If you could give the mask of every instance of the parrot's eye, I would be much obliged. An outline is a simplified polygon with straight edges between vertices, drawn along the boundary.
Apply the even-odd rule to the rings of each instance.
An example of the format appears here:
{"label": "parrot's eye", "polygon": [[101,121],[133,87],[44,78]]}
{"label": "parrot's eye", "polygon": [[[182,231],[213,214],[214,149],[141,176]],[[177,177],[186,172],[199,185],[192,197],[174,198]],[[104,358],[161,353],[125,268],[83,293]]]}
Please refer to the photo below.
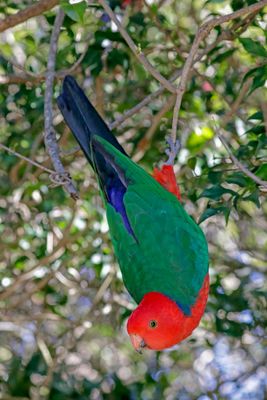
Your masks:
{"label": "parrot's eye", "polygon": [[153,320],[152,319],[149,323],[150,328],[156,328],[157,326],[157,321]]}

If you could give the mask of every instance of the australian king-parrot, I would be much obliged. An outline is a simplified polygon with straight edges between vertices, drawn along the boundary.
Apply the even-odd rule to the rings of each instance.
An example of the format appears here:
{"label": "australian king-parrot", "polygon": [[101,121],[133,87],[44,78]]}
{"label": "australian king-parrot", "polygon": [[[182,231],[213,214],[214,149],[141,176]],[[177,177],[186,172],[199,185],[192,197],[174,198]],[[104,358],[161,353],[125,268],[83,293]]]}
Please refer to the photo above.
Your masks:
{"label": "australian king-parrot", "polygon": [[127,324],[127,331],[136,350],[141,352],[144,347],[155,350],[161,350],[172,346],[189,336],[198,325],[206,305],[209,287],[207,242],[201,229],[187,213],[180,202],[180,193],[175,181],[173,166],[164,164],[161,169],[155,169],[153,177],[130,159],[106,124],[89,101],[73,77],[68,76],[64,79],[62,92],[57,101],[66,122],[79,144],[91,166],[97,175],[105,205],[112,243],[120,266],[125,286],[138,305],[129,318]]}

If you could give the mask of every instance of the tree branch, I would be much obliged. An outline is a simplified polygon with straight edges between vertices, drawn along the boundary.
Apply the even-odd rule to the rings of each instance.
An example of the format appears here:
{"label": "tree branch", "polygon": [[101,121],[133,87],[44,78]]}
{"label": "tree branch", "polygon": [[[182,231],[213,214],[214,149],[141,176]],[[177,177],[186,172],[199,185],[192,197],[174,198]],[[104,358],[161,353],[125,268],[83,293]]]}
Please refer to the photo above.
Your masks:
{"label": "tree branch", "polygon": [[[132,108],[128,110],[122,115],[109,125],[110,129],[114,129],[121,125],[124,121],[132,116],[148,104],[153,100],[157,98],[163,93],[166,88],[164,86],[160,86],[159,89],[147,96],[139,103]],[[174,82],[181,74],[181,70],[179,69],[174,72],[169,80],[170,82]]]}
{"label": "tree branch", "polygon": [[224,23],[240,17],[247,14],[254,13],[261,10],[265,6],[267,5],[267,0],[264,0],[259,2],[238,10],[230,14],[219,17],[214,18],[206,22],[199,28],[194,40],[190,51],[183,68],[180,80],[177,91],[177,96],[173,114],[172,129],[171,135],[174,143],[176,139],[179,113],[183,96],[186,89],[186,86],[190,71],[199,48],[201,43],[209,34],[215,27]]}
{"label": "tree branch", "polygon": [[241,87],[238,95],[235,100],[232,104],[230,110],[222,117],[221,124],[225,126],[232,118],[237,112],[239,108],[239,107],[247,93],[251,85],[252,79],[253,78],[249,78]]}
{"label": "tree branch", "polygon": [[55,75],[55,68],[57,48],[58,40],[62,23],[64,19],[64,13],[62,9],[59,9],[55,21],[51,37],[49,54],[47,66],[47,73],[45,82],[46,86],[44,100],[44,139],[46,148],[49,154],[55,169],[58,174],[59,179],[57,183],[63,185],[72,198],[76,200],[79,196],[69,174],[65,170],[59,156],[59,147],[56,138],[56,134],[53,127],[53,111],[52,107],[53,93],[53,86]]}
{"label": "tree branch", "polygon": [[234,155],[230,147],[225,139],[221,134],[219,131],[219,129],[217,129],[217,135],[222,143],[224,147],[227,151],[232,161],[240,171],[241,171],[247,176],[250,178],[256,183],[264,188],[264,192],[266,188],[267,190],[267,181],[265,181],[261,179],[245,167]]}
{"label": "tree branch", "polygon": [[19,153],[0,143],[0,148],[1,148],[6,151],[27,162],[37,167],[50,174],[51,175],[56,174],[56,172],[48,168],[47,168],[40,164],[34,161],[27,157],[26,157]]}
{"label": "tree branch", "polygon": [[149,71],[154,78],[158,81],[168,90],[172,93],[176,93],[176,87],[173,85],[155,69],[145,56],[144,54],[136,45],[125,29],[123,27],[118,19],[115,14],[109,6],[105,0],[98,0],[99,4],[102,6],[113,22],[114,22],[122,36],[136,57],[144,67],[148,71]]}
{"label": "tree branch", "polygon": [[48,168],[37,162],[19,153],[0,143],[0,148],[10,153],[32,165],[33,165],[42,170],[48,173],[49,173],[49,177],[52,182],[52,186],[56,187],[63,184],[67,184],[68,180],[63,176],[57,172]]}
{"label": "tree branch", "polygon": [[[193,61],[189,72],[191,71],[194,64],[202,59],[206,55],[216,47],[221,41],[228,40],[233,40],[234,36],[233,32],[237,29],[242,28],[242,33],[244,29],[243,25],[245,22],[245,28],[247,28],[248,23],[255,17],[256,13],[255,11],[241,22],[234,25],[231,31],[227,30],[223,30],[214,42],[208,46],[202,51],[197,56]],[[109,125],[110,129],[114,129],[121,125],[123,122],[135,114],[141,109],[164,92],[166,86],[160,86],[160,88],[156,91],[143,99],[142,101],[119,117]],[[181,76],[183,69],[177,69],[170,78],[169,81],[171,83]],[[177,127],[175,131],[175,137],[173,133],[172,136],[174,138],[176,137],[176,133]],[[187,80],[189,77],[188,73]]]}
{"label": "tree branch", "polygon": [[[3,84],[38,84],[46,79],[46,74],[35,74],[28,71],[22,66],[18,64],[13,61],[9,61],[14,67],[22,71],[22,74],[18,74],[0,75],[0,85]],[[76,62],[69,68],[60,70],[55,72],[55,78],[59,80],[62,79],[67,75],[75,72],[82,62],[88,50],[89,44],[86,44],[84,51],[80,55]]]}
{"label": "tree branch", "polygon": [[56,6],[58,3],[59,5],[59,0],[41,0],[36,4],[34,4],[25,9],[20,11],[17,13],[13,15],[8,16],[3,20],[0,21],[0,32],[2,32],[19,24],[24,22],[33,17],[40,15]]}
{"label": "tree branch", "polygon": [[8,75],[0,75],[0,85],[11,84],[37,84],[43,80],[45,79],[40,79],[37,77],[32,77],[26,74],[22,74],[18,75],[14,74],[10,74]]}
{"label": "tree branch", "polygon": [[132,158],[135,162],[136,162],[140,161],[143,157],[150,144],[151,140],[153,137],[161,120],[168,111],[173,107],[175,100],[175,95],[171,95],[168,99],[163,106],[154,117],[151,125],[142,139],[138,144],[137,149],[137,151]]}
{"label": "tree branch", "polygon": [[44,265],[49,265],[56,260],[60,259],[65,250],[66,246],[69,241],[73,240],[73,237],[70,237],[70,231],[72,227],[76,214],[75,209],[65,229],[62,232],[62,237],[53,250],[53,252],[36,261],[36,262],[28,271],[24,272],[17,276],[14,282],[4,290],[5,291],[0,292],[0,301],[7,299],[15,292],[16,292],[20,285],[31,279],[39,268]]}

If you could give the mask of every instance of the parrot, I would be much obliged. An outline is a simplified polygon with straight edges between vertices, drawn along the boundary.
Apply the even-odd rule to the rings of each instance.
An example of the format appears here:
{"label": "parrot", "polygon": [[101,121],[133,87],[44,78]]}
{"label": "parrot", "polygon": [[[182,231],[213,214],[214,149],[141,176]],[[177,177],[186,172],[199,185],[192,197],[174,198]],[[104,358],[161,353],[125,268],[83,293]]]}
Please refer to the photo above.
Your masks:
{"label": "parrot", "polygon": [[130,158],[102,118],[90,102],[81,88],[73,77],[68,75],[64,79],[61,92],[57,99],[57,103],[66,123],[77,141],[89,163],[96,173],[105,207],[111,239],[121,272],[124,285],[137,304],[137,306],[128,319],[126,328],[134,348],[141,353],[144,348],[159,351],[172,347],[189,336],[198,325],[205,309],[209,293],[208,248],[204,233],[199,226],[185,210],[182,204],[180,191],[176,183],[173,166],[166,163],[160,168],[155,168],[152,176]]}

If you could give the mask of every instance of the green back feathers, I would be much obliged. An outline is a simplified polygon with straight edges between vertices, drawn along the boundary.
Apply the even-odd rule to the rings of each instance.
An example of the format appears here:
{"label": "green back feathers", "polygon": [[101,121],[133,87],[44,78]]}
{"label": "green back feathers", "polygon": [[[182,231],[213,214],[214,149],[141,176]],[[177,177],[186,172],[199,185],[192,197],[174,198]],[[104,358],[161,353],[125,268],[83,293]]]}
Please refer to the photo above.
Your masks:
{"label": "green back feathers", "polygon": [[126,229],[121,215],[115,211],[113,207],[107,203],[107,216],[112,240],[117,258],[118,258],[125,286],[138,304],[145,294],[152,291],[158,291],[168,296],[178,303],[185,311],[195,302],[208,270],[208,252],[206,239],[201,229],[186,212],[176,197],[165,189],[140,167],[103,139],[96,137],[94,143],[105,159],[117,170],[119,175],[128,187],[124,197],[124,203],[126,211],[134,236],[129,233]]}

